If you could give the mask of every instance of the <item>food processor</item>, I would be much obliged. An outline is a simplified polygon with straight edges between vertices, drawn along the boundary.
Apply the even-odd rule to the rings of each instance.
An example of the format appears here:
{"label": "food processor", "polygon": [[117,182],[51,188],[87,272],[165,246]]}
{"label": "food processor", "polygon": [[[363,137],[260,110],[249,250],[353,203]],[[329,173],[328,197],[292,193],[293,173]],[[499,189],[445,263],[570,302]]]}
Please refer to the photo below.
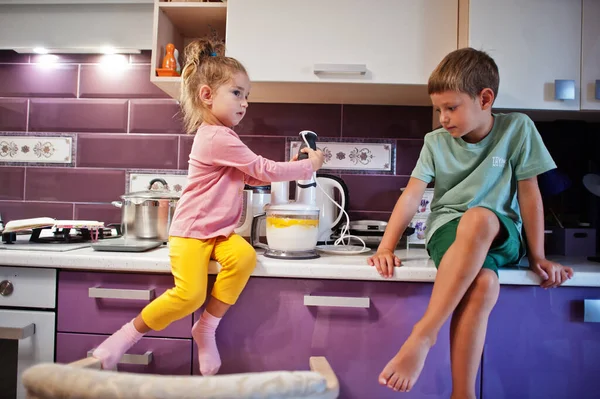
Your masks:
{"label": "food processor", "polygon": [[[364,245],[360,247],[344,245],[344,240],[350,237],[347,227],[343,229],[338,240],[332,245],[317,246],[319,235],[319,218],[320,208],[317,204],[317,186],[322,191],[323,195],[336,205],[346,217],[346,227],[349,223],[349,218],[343,207],[338,204],[327,193],[319,183],[314,172],[309,180],[298,180],[296,186],[296,201],[289,201],[289,182],[271,182],[271,201],[265,208],[265,213],[254,216],[251,232],[251,244],[256,247],[266,249],[264,256],[270,258],[296,260],[309,259],[314,259],[319,257],[318,249],[328,253],[362,253],[369,250],[362,239],[355,237]],[[298,160],[307,159],[309,155],[300,151],[308,146],[314,150],[318,149],[316,145],[317,135],[311,131],[301,131],[300,135],[305,143],[299,148]],[[267,246],[259,241],[258,230],[261,220],[266,220],[266,230]]]}
{"label": "food processor", "polygon": [[[271,182],[271,201],[265,208],[265,213],[255,216],[251,233],[251,241],[253,246],[266,249],[264,256],[279,259],[312,259],[320,257],[315,248],[317,243],[319,228],[319,209],[316,205],[316,183],[314,172],[309,180],[297,180],[297,190],[296,201],[289,201],[289,182]],[[298,155],[299,160],[308,158],[308,154],[300,151],[308,145],[315,151],[317,134],[308,130],[300,133],[305,142],[300,148]],[[259,242],[257,232],[259,223],[262,219],[266,219],[266,234],[268,246]]]}

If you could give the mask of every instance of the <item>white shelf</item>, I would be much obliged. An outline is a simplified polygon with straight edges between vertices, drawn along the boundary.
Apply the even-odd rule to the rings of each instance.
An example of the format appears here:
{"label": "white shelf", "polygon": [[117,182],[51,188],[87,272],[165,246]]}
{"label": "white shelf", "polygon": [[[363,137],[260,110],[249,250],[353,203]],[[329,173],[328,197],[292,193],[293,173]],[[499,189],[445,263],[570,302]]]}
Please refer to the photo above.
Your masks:
{"label": "white shelf", "polygon": [[227,3],[209,2],[160,2],[158,5],[160,11],[164,13],[181,35],[185,37],[192,38],[204,36],[211,33],[211,27],[224,36],[226,23]]}

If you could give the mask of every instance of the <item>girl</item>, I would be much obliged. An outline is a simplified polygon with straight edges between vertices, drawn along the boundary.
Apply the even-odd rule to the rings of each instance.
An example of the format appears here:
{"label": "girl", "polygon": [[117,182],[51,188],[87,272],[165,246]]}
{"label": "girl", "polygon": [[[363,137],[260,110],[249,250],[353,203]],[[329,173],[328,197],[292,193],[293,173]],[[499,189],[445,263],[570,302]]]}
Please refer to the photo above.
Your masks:
{"label": "girl", "polygon": [[256,264],[256,250],[241,237],[233,233],[242,212],[242,195],[244,184],[263,185],[267,182],[307,179],[323,165],[323,153],[307,148],[303,149],[310,158],[295,162],[275,162],[254,154],[239,138],[231,128],[239,124],[246,113],[250,84],[246,70],[236,59],[224,56],[224,45],[205,40],[196,40],[186,47],[186,60],[182,75],[181,106],[187,131],[196,134],[189,159],[188,184],[178,203],[170,229],[170,260],[175,286],[147,305],[138,316],[106,340],[93,352],[93,356],[101,360],[103,368],[110,369],[116,365],[124,353],[150,330],[162,330],[172,322],[187,316],[199,308],[205,302],[209,259],[215,259],[222,266],[202,317],[194,325],[191,333],[198,347],[200,370],[203,375],[215,375],[221,364],[215,340],[215,331],[221,319],[243,290]]}

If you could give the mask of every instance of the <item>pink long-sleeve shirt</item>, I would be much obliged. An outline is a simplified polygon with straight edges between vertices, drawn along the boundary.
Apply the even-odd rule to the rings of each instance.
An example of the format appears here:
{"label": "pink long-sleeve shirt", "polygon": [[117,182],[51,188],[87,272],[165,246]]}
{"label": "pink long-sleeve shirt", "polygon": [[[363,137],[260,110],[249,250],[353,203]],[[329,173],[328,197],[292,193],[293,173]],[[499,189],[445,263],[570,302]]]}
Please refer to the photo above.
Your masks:
{"label": "pink long-sleeve shirt", "polygon": [[244,184],[263,185],[267,182],[309,179],[314,171],[309,159],[293,162],[277,162],[266,159],[254,153],[242,142],[234,131],[222,126],[201,126],[196,134],[189,158],[188,183],[178,202],[170,229],[171,236],[205,239],[220,236],[229,236],[238,224],[242,211]]}

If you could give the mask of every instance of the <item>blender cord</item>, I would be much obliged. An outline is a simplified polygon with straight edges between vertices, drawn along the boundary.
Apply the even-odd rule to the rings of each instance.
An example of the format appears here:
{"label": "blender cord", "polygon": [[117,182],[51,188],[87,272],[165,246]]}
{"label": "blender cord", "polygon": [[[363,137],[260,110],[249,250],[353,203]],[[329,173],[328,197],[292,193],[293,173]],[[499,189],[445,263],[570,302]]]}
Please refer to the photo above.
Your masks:
{"label": "blender cord", "polygon": [[[348,213],[332,198],[331,198],[318,182],[316,172],[313,172],[313,178],[316,184],[326,197],[334,204],[339,208],[344,215],[346,220],[346,224],[342,228],[340,232],[340,237],[334,241],[334,246],[350,246],[350,238],[354,238],[361,242],[363,246],[363,251],[366,247],[366,243],[359,237],[348,233],[349,230],[350,220]],[[302,137],[306,145],[310,148],[309,144],[305,137],[306,133],[303,132]],[[345,242],[346,238],[348,240],[347,245]]]}

